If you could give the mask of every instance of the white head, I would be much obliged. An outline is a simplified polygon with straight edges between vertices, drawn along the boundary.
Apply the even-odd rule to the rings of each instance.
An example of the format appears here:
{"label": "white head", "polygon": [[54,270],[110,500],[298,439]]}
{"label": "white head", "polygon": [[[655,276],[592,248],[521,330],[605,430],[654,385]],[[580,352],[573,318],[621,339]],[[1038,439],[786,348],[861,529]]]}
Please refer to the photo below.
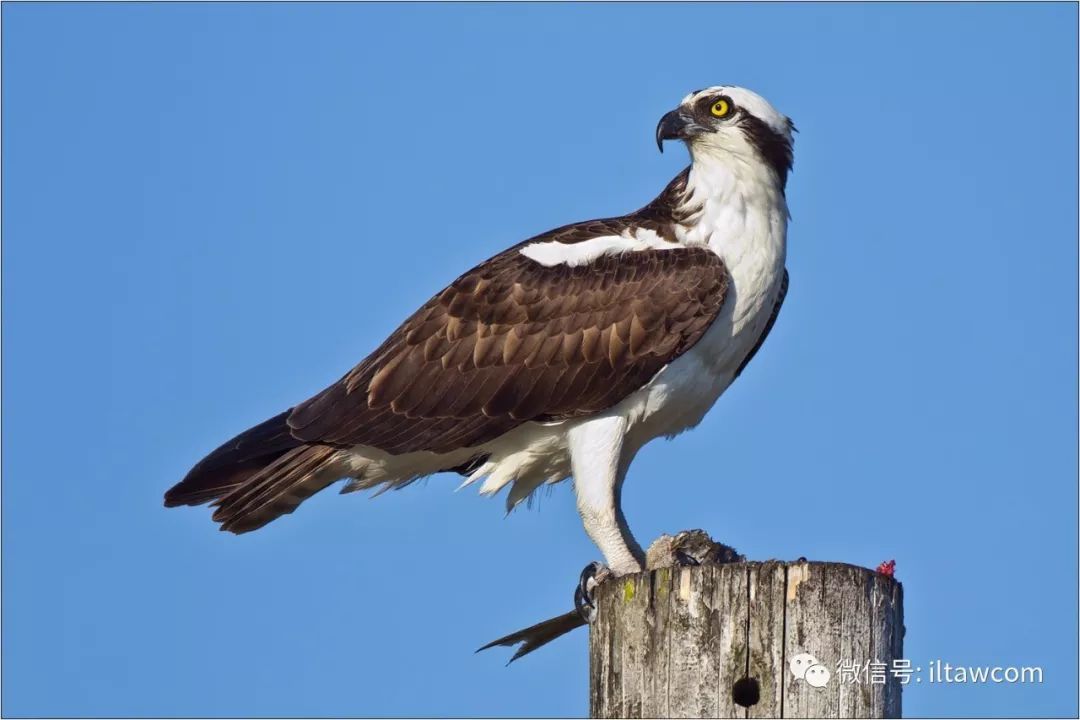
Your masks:
{"label": "white head", "polygon": [[738,159],[750,163],[763,164],[774,172],[782,189],[793,161],[793,123],[759,95],[749,90],[733,86],[714,86],[709,88],[692,92],[683,99],[678,108],[664,115],[657,126],[656,139],[661,152],[663,140],[678,139],[685,141],[694,160],[718,156]]}

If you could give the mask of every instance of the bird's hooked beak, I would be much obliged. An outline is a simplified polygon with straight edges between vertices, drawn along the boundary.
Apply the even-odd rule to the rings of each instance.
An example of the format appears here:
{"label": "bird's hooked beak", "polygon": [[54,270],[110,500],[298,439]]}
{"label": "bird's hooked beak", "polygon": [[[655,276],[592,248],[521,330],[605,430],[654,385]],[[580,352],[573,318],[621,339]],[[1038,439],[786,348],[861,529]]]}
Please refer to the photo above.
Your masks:
{"label": "bird's hooked beak", "polygon": [[656,130],[656,141],[661,154],[663,151],[663,141],[671,139],[689,139],[691,129],[697,126],[679,110],[674,110],[665,114],[658,123]]}

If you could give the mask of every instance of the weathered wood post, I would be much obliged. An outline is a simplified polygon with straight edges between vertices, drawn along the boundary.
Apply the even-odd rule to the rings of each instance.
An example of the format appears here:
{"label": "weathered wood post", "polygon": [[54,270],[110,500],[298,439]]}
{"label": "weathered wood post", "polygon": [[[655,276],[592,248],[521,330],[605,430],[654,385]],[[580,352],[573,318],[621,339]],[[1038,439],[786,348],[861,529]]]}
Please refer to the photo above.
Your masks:
{"label": "weathered wood post", "polygon": [[903,634],[902,587],[892,577],[842,563],[769,561],[663,568],[606,582],[597,589],[597,617],[590,630],[590,716],[602,718],[716,718],[775,717],[868,718],[901,717],[901,669]]}

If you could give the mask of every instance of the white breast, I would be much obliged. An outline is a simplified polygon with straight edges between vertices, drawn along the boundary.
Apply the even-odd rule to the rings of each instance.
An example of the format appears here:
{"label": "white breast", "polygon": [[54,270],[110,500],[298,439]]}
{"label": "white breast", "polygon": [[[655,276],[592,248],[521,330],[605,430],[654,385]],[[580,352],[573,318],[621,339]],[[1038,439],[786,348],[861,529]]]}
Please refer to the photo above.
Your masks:
{"label": "white breast", "polygon": [[754,175],[754,168],[695,162],[688,183],[691,200],[700,202],[701,208],[684,229],[677,230],[678,240],[686,245],[706,245],[723,259],[730,274],[729,294],[717,319],[696,346],[665,368],[649,385],[624,400],[624,411],[631,419],[631,435],[640,444],[660,435],[674,435],[697,424],[733,380],[736,372],[762,334],[778,297],[786,258],[787,207],[782,193],[767,174]]}

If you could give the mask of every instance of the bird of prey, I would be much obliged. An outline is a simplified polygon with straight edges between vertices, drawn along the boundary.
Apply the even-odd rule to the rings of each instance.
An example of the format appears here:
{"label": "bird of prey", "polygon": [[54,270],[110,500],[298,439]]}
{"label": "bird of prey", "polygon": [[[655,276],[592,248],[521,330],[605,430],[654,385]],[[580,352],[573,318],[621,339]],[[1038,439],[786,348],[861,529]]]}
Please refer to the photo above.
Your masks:
{"label": "bird of prey", "polygon": [[772,327],[787,291],[785,186],[793,159],[793,123],[757,93],[735,86],[716,86],[690,93],[658,122],[655,141],[682,140],[692,160],[649,204],[624,216],[575,222],[527,239],[470,269],[432,297],[358,365],[319,394],[234,437],[207,456],[165,494],[165,506],[212,504],[221,529],[241,534],[264,526],[338,480],[348,480],[342,491],[399,488],[433,473],[456,472],[487,495],[508,487],[507,506],[513,509],[541,486],[572,478],[583,526],[615,576],[642,571],[646,556],[629,530],[620,502],[623,481],[635,453],[653,438],[675,435],[696,425],[756,353]]}

